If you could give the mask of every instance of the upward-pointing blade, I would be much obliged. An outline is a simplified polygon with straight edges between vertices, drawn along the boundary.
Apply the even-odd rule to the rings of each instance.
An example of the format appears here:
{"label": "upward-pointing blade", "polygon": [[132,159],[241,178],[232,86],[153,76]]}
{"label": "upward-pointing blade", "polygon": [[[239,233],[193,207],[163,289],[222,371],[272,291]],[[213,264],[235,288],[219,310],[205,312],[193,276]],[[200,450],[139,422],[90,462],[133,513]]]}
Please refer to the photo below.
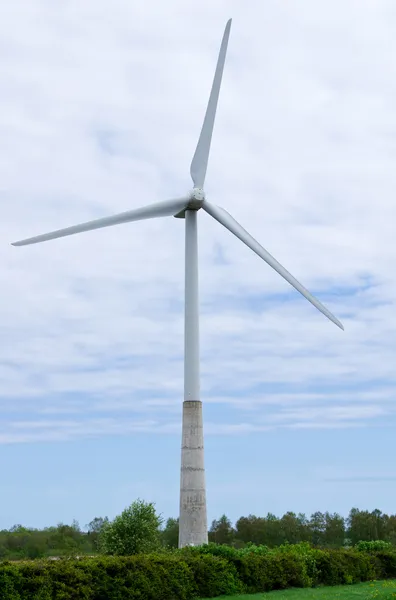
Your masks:
{"label": "upward-pointing blade", "polygon": [[189,198],[186,197],[154,204],[121,213],[108,217],[98,219],[76,225],[44,234],[16,242],[12,243],[13,246],[20,246],[33,244],[79,233],[124,223],[147,219],[174,215],[186,208]]}
{"label": "upward-pointing blade", "polygon": [[285,279],[323,314],[341,329],[344,330],[342,323],[318,300],[300,283],[270,254],[225,210],[219,207],[204,201],[202,208],[216,220],[231,232],[250,248]]}
{"label": "upward-pointing blade", "polygon": [[202,128],[199,139],[191,165],[190,170],[191,176],[195,187],[202,188],[204,184],[207,168],[213,129],[222,78],[226,55],[232,19],[229,19],[226,25],[221,45],[217,64],[209,100]]}

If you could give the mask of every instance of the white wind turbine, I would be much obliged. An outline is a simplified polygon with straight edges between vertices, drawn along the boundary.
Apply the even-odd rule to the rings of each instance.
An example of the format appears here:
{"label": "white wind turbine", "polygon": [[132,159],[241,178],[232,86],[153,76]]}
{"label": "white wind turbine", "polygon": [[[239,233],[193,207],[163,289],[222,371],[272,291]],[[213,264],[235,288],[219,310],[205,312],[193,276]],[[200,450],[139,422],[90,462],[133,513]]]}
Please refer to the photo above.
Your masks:
{"label": "white wind turbine", "polygon": [[180,495],[179,547],[202,544],[208,542],[207,523],[202,412],[200,397],[199,324],[197,220],[198,210],[203,209],[250,248],[339,328],[344,329],[340,321],[324,306],[273,257],[225,210],[207,201],[205,195],[204,186],[213,129],[231,25],[231,18],[226,24],[208,104],[202,128],[190,169],[192,179],[194,186],[190,193],[180,198],[157,203],[111,216],[83,223],[13,243],[14,247],[38,243],[74,234],[124,223],[153,218],[174,216],[180,218],[185,218],[185,297],[184,392],[182,434]]}

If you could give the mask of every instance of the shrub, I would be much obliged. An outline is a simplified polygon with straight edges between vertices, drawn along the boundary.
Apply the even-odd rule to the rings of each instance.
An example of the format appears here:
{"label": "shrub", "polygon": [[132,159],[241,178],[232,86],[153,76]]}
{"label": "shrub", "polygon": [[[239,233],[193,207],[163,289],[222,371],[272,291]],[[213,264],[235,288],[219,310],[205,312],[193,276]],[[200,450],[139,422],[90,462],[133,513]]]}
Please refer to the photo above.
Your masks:
{"label": "shrub", "polygon": [[17,590],[18,581],[20,577],[17,571],[14,567],[6,565],[0,572],[0,600],[20,600],[20,596]]}
{"label": "shrub", "polygon": [[128,556],[144,552],[149,552],[157,549],[160,545],[160,535],[159,528],[162,522],[162,518],[156,514],[154,504],[145,502],[139,499],[134,502],[112,521],[104,523],[99,536],[99,546],[104,554]]}
{"label": "shrub", "polygon": [[265,545],[255,545],[250,543],[245,546],[245,547],[240,549],[239,551],[242,556],[254,553],[254,554],[261,555],[267,555],[270,551],[269,547]]}
{"label": "shrub", "polygon": [[378,567],[380,574],[378,578],[384,578],[382,579],[392,578],[396,578],[396,551],[391,552],[384,550],[375,553],[374,555],[378,562]]}
{"label": "shrub", "polygon": [[221,557],[208,554],[199,556],[192,553],[190,555],[186,555],[185,560],[193,575],[196,586],[196,590],[198,597],[203,598],[213,597],[223,595],[232,595],[245,590],[241,583],[235,566],[229,561]]}
{"label": "shrub", "polygon": [[238,550],[230,546],[221,544],[216,544],[211,542],[201,546],[188,546],[178,551],[181,555],[186,556],[192,555],[196,556],[205,555],[209,555],[221,557],[226,559],[230,559],[239,555],[240,550]]}
{"label": "shrub", "polygon": [[317,554],[316,561],[316,565],[319,572],[319,582],[326,585],[338,585],[356,583],[360,581],[366,581],[378,578],[380,570],[378,562],[375,557],[366,553],[343,549],[321,551]]}
{"label": "shrub", "polygon": [[93,599],[98,600],[125,600],[138,598],[142,600],[165,600],[169,599],[188,600],[196,595],[196,584],[192,573],[187,564],[178,558],[173,556],[168,557],[162,554],[155,554],[151,555],[141,555],[130,557],[103,557],[86,563],[93,573]]}
{"label": "shrub", "polygon": [[347,584],[381,578],[396,578],[396,551],[383,550],[367,552],[355,549],[322,550],[314,548],[307,544],[287,545],[276,549],[249,546],[240,550],[208,543],[206,546],[125,557],[119,556],[107,556],[78,559],[24,561],[17,563],[0,563],[0,600],[186,600],[246,592],[261,592],[292,587],[306,587],[322,584],[328,585]]}
{"label": "shrub", "polygon": [[369,552],[373,552],[385,550],[392,551],[394,547],[392,543],[381,540],[375,540],[371,541],[360,541],[355,544],[354,548],[358,551]]}

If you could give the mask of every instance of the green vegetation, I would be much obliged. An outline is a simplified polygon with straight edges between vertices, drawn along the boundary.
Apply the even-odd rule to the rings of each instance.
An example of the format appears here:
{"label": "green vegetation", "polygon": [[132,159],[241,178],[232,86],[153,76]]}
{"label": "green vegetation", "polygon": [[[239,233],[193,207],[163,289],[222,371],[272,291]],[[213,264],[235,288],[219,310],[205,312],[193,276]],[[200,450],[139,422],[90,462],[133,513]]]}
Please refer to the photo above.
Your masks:
{"label": "green vegetation", "polygon": [[355,544],[354,548],[359,551],[370,552],[374,552],[384,550],[391,550],[394,546],[389,542],[381,540],[374,540],[372,541],[360,541],[356,544]]}
{"label": "green vegetation", "polygon": [[[6,562],[0,565],[0,600],[7,600],[122,600],[134,599],[147,600],[185,600],[267,592],[292,588],[304,588],[306,598],[325,592],[317,586],[344,585],[350,596],[358,589],[349,585],[365,581],[396,578],[396,551],[387,549],[366,551],[351,549],[318,549],[304,543],[296,545],[286,545],[273,549],[264,546],[239,549],[212,544],[198,548],[191,548],[130,556],[100,556],[91,558],[73,559]],[[394,594],[394,587],[388,587],[387,592]],[[318,591],[306,589],[316,587]],[[299,598],[305,598],[301,591]]]}
{"label": "green vegetation", "polygon": [[129,556],[141,553],[146,553],[160,548],[160,526],[162,522],[161,517],[156,514],[155,508],[152,503],[146,503],[139,499],[133,503],[111,522],[106,522],[99,532],[99,549],[105,554],[124,556]]}
{"label": "green vegetation", "polygon": [[341,547],[347,545],[353,545],[362,540],[366,541],[379,540],[386,541],[396,545],[396,515],[388,515],[377,509],[371,512],[363,511],[353,508],[346,519],[336,513],[329,513],[315,512],[308,518],[305,514],[288,512],[279,518],[270,513],[265,517],[260,517],[253,515],[238,518],[234,527],[225,515],[212,522],[209,532],[209,539],[213,542],[240,546],[249,542],[275,547],[288,542],[292,544],[306,541],[321,547]]}
{"label": "green vegetation", "polygon": [[[287,513],[280,519],[271,514],[264,518],[251,515],[239,518],[234,527],[226,516],[212,522],[209,533],[210,543],[204,546],[177,549],[178,520],[169,518],[164,527],[153,504],[137,500],[112,521],[97,517],[82,531],[77,522],[36,531],[19,525],[0,533],[0,600],[129,600],[184,600],[242,594],[272,593],[264,597],[300,599],[307,598],[396,598],[396,592],[392,578],[396,578],[396,518],[377,511],[370,512],[353,509],[347,519],[328,513],[314,513],[309,520],[303,515]],[[388,580],[381,584],[367,584],[372,587],[350,585],[377,580]],[[341,590],[322,586],[344,586]]]}
{"label": "green vegetation", "polygon": [[249,595],[224,596],[222,600],[394,600],[396,597],[396,580],[386,580],[382,581],[359,584],[351,586],[342,586],[324,587],[312,589],[293,589]]}
{"label": "green vegetation", "polygon": [[71,526],[61,523],[54,527],[50,527],[40,530],[27,528],[20,525],[16,525],[9,530],[0,531],[0,560],[17,560],[30,558],[30,559],[53,556],[62,556],[92,554],[96,553],[96,547],[97,535],[91,536],[82,532],[77,522],[73,522]]}
{"label": "green vegetation", "polygon": [[[209,531],[209,541],[239,548],[245,547],[250,543],[274,548],[286,543],[292,544],[306,542],[322,548],[335,548],[355,546],[359,542],[387,542],[392,545],[396,545],[396,515],[386,515],[379,510],[363,511],[353,508],[346,519],[337,514],[316,512],[309,516],[288,512],[280,518],[269,513],[265,518],[252,515],[240,517],[234,524],[224,515],[212,522]],[[102,531],[111,525],[114,532],[120,524],[120,515],[111,524],[108,518],[96,517],[82,530],[75,521],[71,525],[61,524],[40,530],[17,525],[8,530],[0,531],[0,559],[13,560],[54,556],[92,555],[105,552],[113,552],[115,547],[109,546],[109,540],[100,549],[100,538],[104,539]],[[164,525],[159,526],[158,533],[154,536],[163,548],[177,548],[178,540],[178,519],[169,518]],[[120,548],[116,552],[124,553]]]}

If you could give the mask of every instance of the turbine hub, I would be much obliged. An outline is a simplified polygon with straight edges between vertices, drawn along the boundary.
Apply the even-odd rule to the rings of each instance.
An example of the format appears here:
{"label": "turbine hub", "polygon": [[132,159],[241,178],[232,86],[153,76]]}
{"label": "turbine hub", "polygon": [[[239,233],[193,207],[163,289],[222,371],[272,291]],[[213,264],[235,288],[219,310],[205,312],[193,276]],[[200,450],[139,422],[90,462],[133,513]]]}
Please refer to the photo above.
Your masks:
{"label": "turbine hub", "polygon": [[191,190],[189,198],[189,206],[188,204],[189,209],[195,210],[199,210],[202,206],[203,203],[205,199],[205,193],[203,189],[201,188],[195,187]]}

